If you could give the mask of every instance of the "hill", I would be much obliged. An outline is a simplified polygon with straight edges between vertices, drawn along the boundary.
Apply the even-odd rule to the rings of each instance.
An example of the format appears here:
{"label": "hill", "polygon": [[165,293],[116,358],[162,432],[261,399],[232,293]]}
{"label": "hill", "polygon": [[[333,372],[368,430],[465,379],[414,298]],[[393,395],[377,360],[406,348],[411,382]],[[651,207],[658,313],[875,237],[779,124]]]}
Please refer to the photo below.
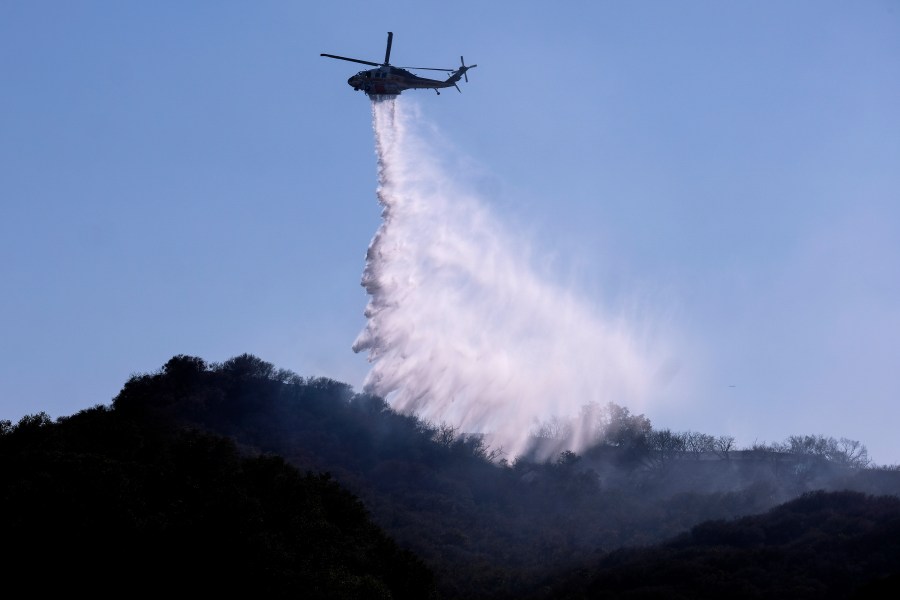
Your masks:
{"label": "hill", "polygon": [[[160,562],[159,553],[140,551],[149,536],[153,543],[187,526],[195,545],[207,540],[196,554],[234,566],[249,558],[256,578],[270,576],[261,563],[281,565],[286,573],[298,559],[306,574],[289,576],[326,590],[332,581],[347,581],[349,598],[356,586],[371,585],[396,597],[424,596],[431,573],[442,598],[513,598],[546,589],[578,595],[586,590],[571,585],[571,573],[604,572],[616,551],[659,545],[705,522],[758,514],[815,489],[853,490],[865,496],[899,493],[898,472],[861,467],[820,438],[809,438],[831,453],[731,449],[714,460],[696,443],[694,452],[683,443],[689,436],[652,428],[648,419],[612,405],[600,411],[605,437],[579,455],[560,447],[561,438],[538,434],[532,455],[508,461],[482,437],[395,413],[382,398],[356,393],[346,384],[323,378],[304,378],[249,355],[242,355],[213,366],[196,357],[176,356],[155,373],[132,376],[108,410],[100,406],[53,423],[38,418],[8,427],[0,447],[18,493],[4,492],[4,507],[24,516],[18,530],[39,526],[47,539],[87,517],[65,506],[69,486],[86,496],[76,504],[97,523],[110,516],[128,525],[121,529],[135,556],[165,572],[183,561]],[[291,511],[311,504],[318,519],[335,502],[338,517],[354,514],[358,528],[337,527],[341,532],[375,536],[362,540],[347,538],[324,552],[303,529],[284,528],[284,523],[308,522]],[[47,453],[64,459],[65,467],[43,455],[55,467],[29,463],[33,456],[8,440],[25,438],[32,432],[64,431],[70,445]],[[307,496],[281,497],[269,483],[266,494],[248,487],[258,466],[270,472],[294,472]],[[42,510],[29,506],[28,490],[41,490],[46,485],[55,501]],[[882,576],[882,571],[862,569],[853,585]],[[226,459],[228,477],[217,475],[224,467],[204,463],[218,456]],[[333,495],[309,501],[310,487]],[[202,460],[187,450],[211,446],[220,450],[201,452]],[[224,542],[211,522],[234,534]],[[54,515],[53,527],[41,525],[41,515]],[[124,569],[118,552],[106,558]],[[259,547],[276,555],[262,562]],[[308,579],[321,572],[338,574],[331,578]],[[265,500],[279,507],[260,512]],[[265,527],[265,534],[253,533],[251,525]],[[15,543],[28,547],[25,533]],[[212,513],[203,507],[224,503]],[[54,448],[45,441],[30,447]]]}
{"label": "hill", "polygon": [[623,549],[612,553],[593,565],[552,582],[531,598],[664,598],[668,599],[759,598],[825,599],[832,598],[896,598],[900,587],[900,498],[889,496],[874,497],[856,492],[820,492],[811,492],[762,514],[729,521],[709,521],[695,527],[671,541],[651,548]]}
{"label": "hill", "polygon": [[5,421],[0,438],[0,508],[4,517],[2,541],[4,582],[24,595],[88,595],[103,598],[135,594],[169,596],[186,594],[286,598],[430,598],[434,592],[432,575],[419,559],[397,547],[371,520],[359,500],[324,474],[301,473],[278,456],[242,456],[232,441],[216,435],[174,428],[99,406],[52,423],[44,414],[22,419],[15,427]]}

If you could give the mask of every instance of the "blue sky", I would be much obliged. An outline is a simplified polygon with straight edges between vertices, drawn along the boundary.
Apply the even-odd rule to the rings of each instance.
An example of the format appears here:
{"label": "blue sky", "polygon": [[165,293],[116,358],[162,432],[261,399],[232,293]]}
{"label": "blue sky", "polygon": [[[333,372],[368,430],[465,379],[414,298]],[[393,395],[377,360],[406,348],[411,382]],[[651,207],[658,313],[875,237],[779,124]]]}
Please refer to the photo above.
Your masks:
{"label": "blue sky", "polygon": [[369,367],[350,347],[365,324],[366,293],[360,284],[366,249],[380,222],[370,102],[345,83],[361,66],[318,56],[324,52],[380,62],[388,31],[394,31],[392,64],[454,68],[461,54],[476,67],[457,91],[405,93],[400,100],[417,106],[463,168],[457,173],[513,232],[588,304],[636,302],[665,323],[678,363],[670,390],[640,409],[658,426],[735,435],[741,445],[811,433],[858,439],[878,464],[900,463],[900,374],[900,6],[895,2],[531,2],[505,3],[341,2],[10,2],[0,3],[0,282],[0,418],[13,419],[42,410],[59,417],[112,399],[131,374],[156,370],[175,354],[193,354],[214,363],[247,352],[304,376],[329,376],[359,387]]}

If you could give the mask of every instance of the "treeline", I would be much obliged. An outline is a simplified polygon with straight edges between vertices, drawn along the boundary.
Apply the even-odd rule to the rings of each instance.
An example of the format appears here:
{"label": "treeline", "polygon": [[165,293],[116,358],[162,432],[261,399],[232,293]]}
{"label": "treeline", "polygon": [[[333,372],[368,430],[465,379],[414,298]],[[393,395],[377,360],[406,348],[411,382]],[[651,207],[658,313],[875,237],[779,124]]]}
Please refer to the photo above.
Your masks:
{"label": "treeline", "polygon": [[583,406],[578,417],[571,419],[554,418],[535,428],[529,454],[534,458],[565,452],[576,446],[586,446],[586,452],[595,454],[600,450],[619,449],[619,461],[623,466],[656,468],[673,459],[720,460],[738,459],[753,460],[773,455],[807,461],[816,460],[851,469],[859,469],[874,466],[870,460],[866,446],[857,440],[816,435],[790,435],[784,442],[764,443],[756,442],[745,448],[737,446],[734,437],[729,435],[715,435],[694,431],[674,431],[668,428],[655,429],[644,415],[634,415],[626,408],[610,402],[605,405],[590,403]]}
{"label": "treeline", "polygon": [[[157,372],[131,377],[108,410],[97,407],[88,412],[124,423],[94,439],[134,433],[130,458],[139,457],[150,432],[170,429],[180,436],[209,436],[230,440],[232,462],[283,459],[284,465],[315,479],[323,477],[359,499],[370,517],[397,545],[397,552],[383,553],[395,566],[366,564],[373,543],[364,544],[349,565],[366,568],[346,581],[374,583],[380,568],[410,573],[410,580],[389,579],[376,584],[395,597],[427,588],[429,570],[442,598],[519,598],[559,579],[576,564],[585,569],[617,549],[658,544],[710,519],[726,520],[762,512],[813,489],[850,489],[869,494],[900,494],[900,473],[834,460],[830,454],[821,461],[828,468],[803,470],[776,460],[740,460],[726,437],[712,437],[716,460],[703,460],[709,438],[697,434],[656,431],[646,418],[615,405],[586,407],[582,414],[598,433],[593,444],[576,453],[560,444],[564,428],[536,433],[530,453],[509,461],[484,438],[394,412],[382,398],[354,392],[349,385],[323,378],[304,378],[247,354],[213,365],[197,357],[175,356]],[[165,458],[168,471],[185,476],[170,450],[147,460]],[[124,487],[134,502],[159,481]],[[6,423],[3,439],[13,430],[29,430],[29,423]],[[57,424],[69,428],[87,417],[78,414]],[[176,488],[189,490],[201,475],[194,474]],[[660,440],[680,440],[667,455]],[[413,552],[428,568],[418,564],[402,552]],[[273,549],[290,543],[279,541]]]}

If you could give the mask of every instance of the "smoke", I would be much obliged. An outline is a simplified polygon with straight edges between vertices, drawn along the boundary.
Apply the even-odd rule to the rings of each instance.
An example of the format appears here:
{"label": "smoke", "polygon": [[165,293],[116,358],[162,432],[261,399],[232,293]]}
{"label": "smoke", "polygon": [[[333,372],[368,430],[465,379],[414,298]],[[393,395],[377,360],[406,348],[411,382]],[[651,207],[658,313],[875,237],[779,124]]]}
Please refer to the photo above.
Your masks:
{"label": "smoke", "polygon": [[[430,422],[453,425],[463,432],[488,434],[491,446],[512,457],[522,452],[536,426],[555,417],[575,415],[584,404],[613,402],[632,407],[647,397],[654,378],[645,342],[628,320],[607,313],[540,275],[523,250],[524,243],[510,235],[477,196],[463,188],[461,174],[445,167],[423,136],[427,128],[405,104],[392,99],[372,102],[379,185],[377,190],[383,221],[370,244],[362,283],[371,298],[366,309],[367,324],[353,345],[354,352],[367,352],[371,368],[363,384],[366,391],[385,397],[397,411],[414,414]],[[574,431],[575,446],[586,444],[585,432]]]}

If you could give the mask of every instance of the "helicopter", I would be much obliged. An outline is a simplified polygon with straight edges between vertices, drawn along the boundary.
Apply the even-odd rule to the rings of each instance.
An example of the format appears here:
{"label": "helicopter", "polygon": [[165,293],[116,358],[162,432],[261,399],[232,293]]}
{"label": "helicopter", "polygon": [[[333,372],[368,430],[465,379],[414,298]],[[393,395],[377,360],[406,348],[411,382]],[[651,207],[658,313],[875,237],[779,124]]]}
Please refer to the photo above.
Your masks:
{"label": "helicopter", "polygon": [[[330,54],[322,53],[322,56],[373,66],[377,68],[361,71],[349,78],[347,83],[356,91],[363,90],[371,99],[377,99],[382,96],[398,96],[402,91],[410,89],[434,89],[439,96],[439,88],[455,87],[461,93],[457,83],[462,77],[468,83],[467,71],[477,65],[466,66],[463,57],[460,56],[461,67],[454,69],[411,67],[397,67],[389,64],[393,33],[388,31],[386,52],[383,64],[379,63]],[[451,73],[450,77],[444,81],[422,77],[413,74],[407,69],[443,71]]]}

